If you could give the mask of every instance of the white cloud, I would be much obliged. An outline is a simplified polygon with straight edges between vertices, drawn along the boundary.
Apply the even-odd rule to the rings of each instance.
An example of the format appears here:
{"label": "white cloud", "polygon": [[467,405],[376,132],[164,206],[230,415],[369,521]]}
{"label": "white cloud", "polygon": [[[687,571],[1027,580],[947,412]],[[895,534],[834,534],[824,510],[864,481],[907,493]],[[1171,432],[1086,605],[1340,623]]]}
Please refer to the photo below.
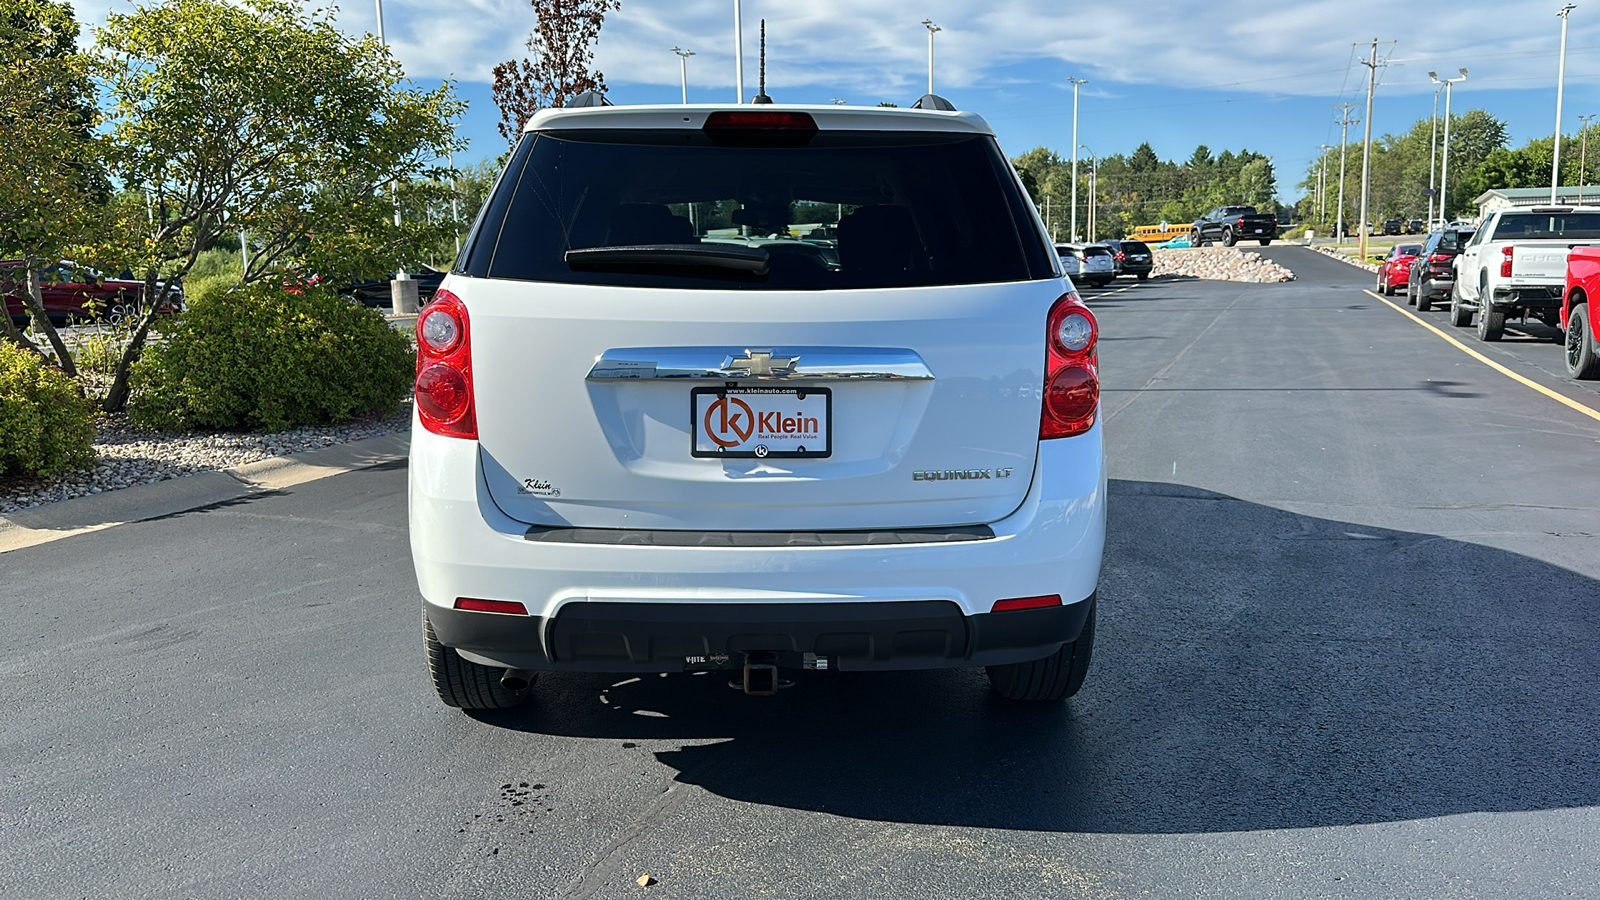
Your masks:
{"label": "white cloud", "polygon": [[[944,29],[936,36],[937,82],[951,90],[1019,81],[1014,67],[1040,61],[1051,75],[1067,69],[1103,84],[1169,85],[1265,94],[1327,96],[1358,88],[1366,68],[1352,64],[1352,43],[1373,37],[1401,39],[1379,49],[1397,61],[1382,73],[1387,90],[1427,91],[1427,71],[1472,67],[1474,89],[1537,87],[1554,83],[1558,27],[1554,0],[1547,5],[1499,0],[1466,0],[1397,17],[1393,0],[1321,0],[1267,4],[1257,0],[1145,0],[1118,10],[1031,0],[999,0],[981,5],[953,0],[928,0],[915,6],[882,0],[811,0],[805,3],[744,0],[747,90],[754,93],[758,21],[765,16],[769,31],[769,85],[816,88],[848,97],[906,96],[916,92],[925,77],[926,34],[919,21],[929,16]],[[677,84],[679,72],[673,44],[695,50],[688,75],[695,90],[732,90],[732,0],[623,0],[623,7],[609,16],[597,49],[597,65],[611,83]],[[387,38],[412,76],[487,81],[494,63],[523,54],[522,42],[533,26],[533,13],[526,0],[389,0],[384,5]],[[1579,9],[1571,18],[1569,79],[1600,78],[1600,17]],[[339,23],[353,34],[376,29],[374,5],[359,1],[340,10]],[[128,0],[92,0],[76,4],[85,25],[97,24],[110,8],[129,9]]]}

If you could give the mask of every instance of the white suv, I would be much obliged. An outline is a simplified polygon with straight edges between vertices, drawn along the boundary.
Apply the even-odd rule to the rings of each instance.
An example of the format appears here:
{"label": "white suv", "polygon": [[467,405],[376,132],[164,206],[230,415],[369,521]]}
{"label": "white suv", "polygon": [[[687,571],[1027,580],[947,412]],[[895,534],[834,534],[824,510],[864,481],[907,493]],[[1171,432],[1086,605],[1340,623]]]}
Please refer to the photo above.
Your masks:
{"label": "white suv", "polygon": [[419,360],[410,466],[410,532],[432,678],[444,703],[481,710],[519,704],[537,671],[670,672],[728,668],[748,693],[773,693],[787,669],[878,670],[986,666],[996,692],[1017,699],[1063,699],[1079,690],[1089,663],[1105,528],[1106,483],[1100,426],[1095,320],[1066,279],[1038,216],[985,121],[972,113],[915,109],[776,106],[609,107],[544,109],[527,126],[453,270],[418,320]]}

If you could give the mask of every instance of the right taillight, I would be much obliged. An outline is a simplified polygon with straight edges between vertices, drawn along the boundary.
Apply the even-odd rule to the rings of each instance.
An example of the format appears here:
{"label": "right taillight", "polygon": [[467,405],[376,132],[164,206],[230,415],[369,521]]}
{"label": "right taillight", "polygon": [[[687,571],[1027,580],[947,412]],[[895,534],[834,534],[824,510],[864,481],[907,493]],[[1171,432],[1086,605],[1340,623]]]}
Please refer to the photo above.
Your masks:
{"label": "right taillight", "polygon": [[1451,258],[1448,254],[1432,253],[1427,258],[1427,262],[1430,264],[1439,264],[1448,263]]}
{"label": "right taillight", "polygon": [[1048,315],[1047,354],[1040,431],[1040,440],[1075,436],[1087,432],[1095,423],[1099,402],[1099,390],[1096,357],[1098,326],[1093,315],[1075,292],[1069,292],[1058,299]]}
{"label": "right taillight", "polygon": [[466,307],[449,290],[439,290],[419,315],[416,328],[418,350],[415,396],[419,420],[429,432],[446,436],[477,439],[471,362],[469,321]]}

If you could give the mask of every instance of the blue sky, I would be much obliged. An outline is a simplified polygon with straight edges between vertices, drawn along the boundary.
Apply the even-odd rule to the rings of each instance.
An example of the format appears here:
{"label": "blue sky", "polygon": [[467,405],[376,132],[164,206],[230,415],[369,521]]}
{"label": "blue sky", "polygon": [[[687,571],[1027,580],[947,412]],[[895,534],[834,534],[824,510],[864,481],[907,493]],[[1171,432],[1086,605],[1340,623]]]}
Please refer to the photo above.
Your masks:
{"label": "blue sky", "polygon": [[[1452,74],[1465,65],[1472,75],[1455,90],[1455,111],[1480,107],[1508,122],[1513,146],[1553,132],[1560,3],[1541,0],[1460,0],[1402,15],[1393,0],[1143,2],[1071,6],[1034,0],[994,0],[981,4],[936,0],[915,4],[869,0],[743,0],[746,94],[755,93],[758,20],[768,19],[768,93],[781,102],[826,103],[837,97],[867,106],[885,100],[907,105],[926,88],[927,17],[943,28],[935,38],[935,92],[990,119],[1010,155],[1042,145],[1070,154],[1072,97],[1068,76],[1087,78],[1080,97],[1079,141],[1102,156],[1128,152],[1148,140],[1163,159],[1186,159],[1196,145],[1263,152],[1274,160],[1285,200],[1322,143],[1338,142],[1331,104],[1364,101],[1366,69],[1352,44],[1376,38],[1398,42],[1383,45],[1372,133],[1399,132],[1432,110],[1431,70]],[[522,43],[535,21],[527,0],[385,0],[385,31],[394,51],[421,86],[453,76],[470,106],[460,125],[471,145],[458,164],[494,156],[504,149],[487,81],[494,63],[524,54]],[[680,97],[677,45],[696,51],[688,63],[691,102],[733,101],[732,0],[627,0],[608,17],[595,54],[617,103],[677,102]],[[1582,4],[1571,14],[1563,126],[1576,132],[1579,116],[1600,112],[1600,3]],[[375,5],[359,0],[338,12],[339,25],[354,35],[376,29]],[[127,0],[79,0],[79,18],[90,27]]]}

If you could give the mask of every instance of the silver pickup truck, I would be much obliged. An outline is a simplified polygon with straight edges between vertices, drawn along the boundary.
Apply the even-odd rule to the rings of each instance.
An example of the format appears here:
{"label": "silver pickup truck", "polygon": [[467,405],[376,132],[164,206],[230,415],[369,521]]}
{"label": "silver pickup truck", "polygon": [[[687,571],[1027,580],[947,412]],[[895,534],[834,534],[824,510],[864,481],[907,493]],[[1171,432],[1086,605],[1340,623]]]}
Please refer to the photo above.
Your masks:
{"label": "silver pickup truck", "polygon": [[1600,244],[1600,206],[1546,206],[1502,210],[1490,215],[1454,260],[1456,276],[1451,295],[1451,322],[1457,326],[1471,326],[1476,316],[1477,336],[1484,341],[1499,341],[1507,319],[1536,318],[1551,327],[1558,327],[1568,254],[1573,247]]}

